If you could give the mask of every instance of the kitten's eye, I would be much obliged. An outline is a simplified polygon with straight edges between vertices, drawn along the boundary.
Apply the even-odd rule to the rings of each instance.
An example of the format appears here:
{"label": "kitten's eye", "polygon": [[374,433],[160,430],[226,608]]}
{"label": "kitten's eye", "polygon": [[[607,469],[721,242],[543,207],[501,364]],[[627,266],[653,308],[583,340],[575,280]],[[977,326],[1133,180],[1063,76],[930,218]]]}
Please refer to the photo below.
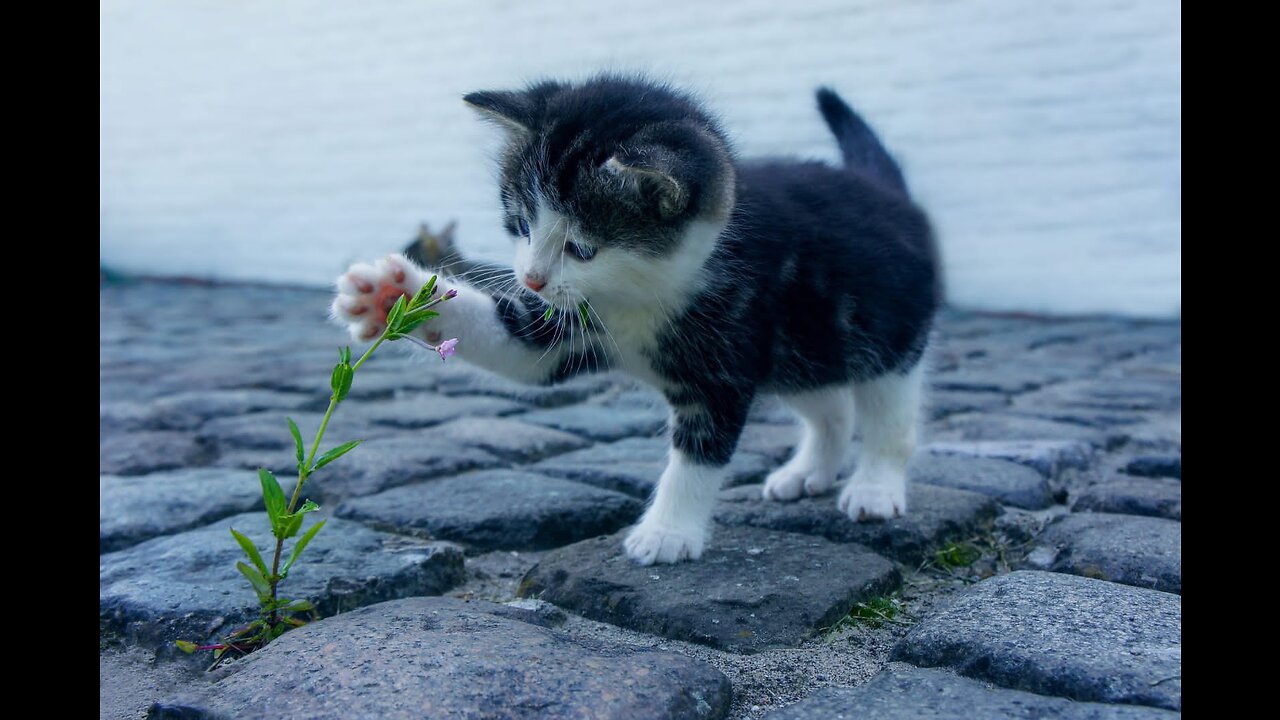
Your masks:
{"label": "kitten's eye", "polygon": [[594,247],[589,247],[573,242],[566,243],[566,251],[578,260],[583,262],[591,260],[596,254],[598,249]]}
{"label": "kitten's eye", "polygon": [[530,227],[527,221],[522,217],[515,217],[514,224],[516,229],[521,237],[530,238],[531,236]]}

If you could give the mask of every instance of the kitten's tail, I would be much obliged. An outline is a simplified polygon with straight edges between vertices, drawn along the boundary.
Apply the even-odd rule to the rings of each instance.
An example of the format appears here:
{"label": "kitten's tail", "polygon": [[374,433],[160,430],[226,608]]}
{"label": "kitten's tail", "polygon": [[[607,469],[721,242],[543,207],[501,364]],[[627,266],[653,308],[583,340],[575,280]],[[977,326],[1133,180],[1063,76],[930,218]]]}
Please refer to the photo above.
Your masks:
{"label": "kitten's tail", "polygon": [[820,87],[816,94],[820,112],[837,139],[846,168],[862,173],[905,196],[908,192],[901,169],[866,122],[830,88]]}

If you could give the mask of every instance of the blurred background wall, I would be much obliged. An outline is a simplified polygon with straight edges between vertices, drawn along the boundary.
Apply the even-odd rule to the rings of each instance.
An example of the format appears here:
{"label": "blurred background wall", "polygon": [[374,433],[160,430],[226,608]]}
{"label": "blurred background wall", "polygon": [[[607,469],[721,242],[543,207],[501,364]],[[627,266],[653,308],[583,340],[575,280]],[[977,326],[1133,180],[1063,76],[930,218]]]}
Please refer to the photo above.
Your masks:
{"label": "blurred background wall", "polygon": [[554,0],[382,0],[362,2],[211,0],[101,0],[100,257],[109,268],[128,272],[324,285],[351,263],[401,249],[425,220],[435,228],[456,217],[463,251],[491,259],[506,259],[510,243],[500,229],[492,157],[498,131],[477,121],[459,99],[471,90],[512,88],[543,76],[576,78],[600,69],[642,70],[699,91],[722,117],[743,155],[776,154],[836,160],[835,144],[814,108],[813,88],[829,83],[868,118],[904,166],[909,183],[939,229],[952,303],[973,308],[1056,313],[1106,312],[1171,317],[1180,312],[1180,3],[1163,0],[732,0]]}

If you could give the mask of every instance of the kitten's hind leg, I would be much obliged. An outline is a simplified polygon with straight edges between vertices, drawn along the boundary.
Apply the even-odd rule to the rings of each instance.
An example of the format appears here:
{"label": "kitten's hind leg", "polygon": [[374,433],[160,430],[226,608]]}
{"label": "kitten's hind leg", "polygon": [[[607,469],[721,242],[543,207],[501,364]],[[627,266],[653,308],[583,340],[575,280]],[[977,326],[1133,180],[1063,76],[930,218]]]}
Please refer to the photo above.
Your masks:
{"label": "kitten's hind leg", "polygon": [[838,502],[838,508],[855,520],[892,518],[906,513],[906,469],[916,445],[922,396],[923,364],[918,364],[905,374],[894,372],[854,386],[854,395],[858,425],[863,441],[863,452],[854,475],[841,492]]}
{"label": "kitten's hind leg", "polygon": [[764,499],[786,501],[794,500],[804,495],[819,495],[829,490],[835,481],[845,453],[850,443],[853,429],[854,401],[848,386],[833,386],[809,392],[782,396],[782,401],[794,410],[801,420],[803,427],[801,439],[792,458],[766,478],[763,493]]}

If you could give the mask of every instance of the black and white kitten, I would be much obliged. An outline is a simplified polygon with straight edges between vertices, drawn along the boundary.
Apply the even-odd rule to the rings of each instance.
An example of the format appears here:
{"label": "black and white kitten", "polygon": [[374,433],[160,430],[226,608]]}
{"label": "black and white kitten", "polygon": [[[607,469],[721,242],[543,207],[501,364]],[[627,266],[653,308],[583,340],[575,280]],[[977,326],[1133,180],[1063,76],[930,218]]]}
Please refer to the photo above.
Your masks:
{"label": "black and white kitten", "polygon": [[[892,517],[906,511],[906,466],[914,450],[922,391],[921,359],[942,291],[935,248],[927,218],[909,199],[900,170],[870,129],[833,91],[818,90],[819,109],[839,141],[845,167],[798,161],[738,161],[717,121],[690,96],[644,78],[604,75],[580,83],[540,82],[520,92],[473,92],[464,100],[507,132],[500,184],[506,229],[515,243],[514,273],[505,286],[456,282],[459,294],[423,332],[430,338],[457,336],[459,356],[521,382],[552,383],[586,372],[618,368],[658,388],[672,405],[672,450],[647,511],[625,540],[626,553],[641,565],[699,558],[708,540],[715,497],[755,397],[775,393],[800,416],[805,428],[794,457],[766,478],[764,497],[782,502],[830,490],[852,436],[855,408],[865,446],[856,471],[839,496],[838,507],[854,520]],[[390,302],[422,285],[428,274],[399,255],[355,266],[339,279],[333,313],[359,341],[380,334]]]}

